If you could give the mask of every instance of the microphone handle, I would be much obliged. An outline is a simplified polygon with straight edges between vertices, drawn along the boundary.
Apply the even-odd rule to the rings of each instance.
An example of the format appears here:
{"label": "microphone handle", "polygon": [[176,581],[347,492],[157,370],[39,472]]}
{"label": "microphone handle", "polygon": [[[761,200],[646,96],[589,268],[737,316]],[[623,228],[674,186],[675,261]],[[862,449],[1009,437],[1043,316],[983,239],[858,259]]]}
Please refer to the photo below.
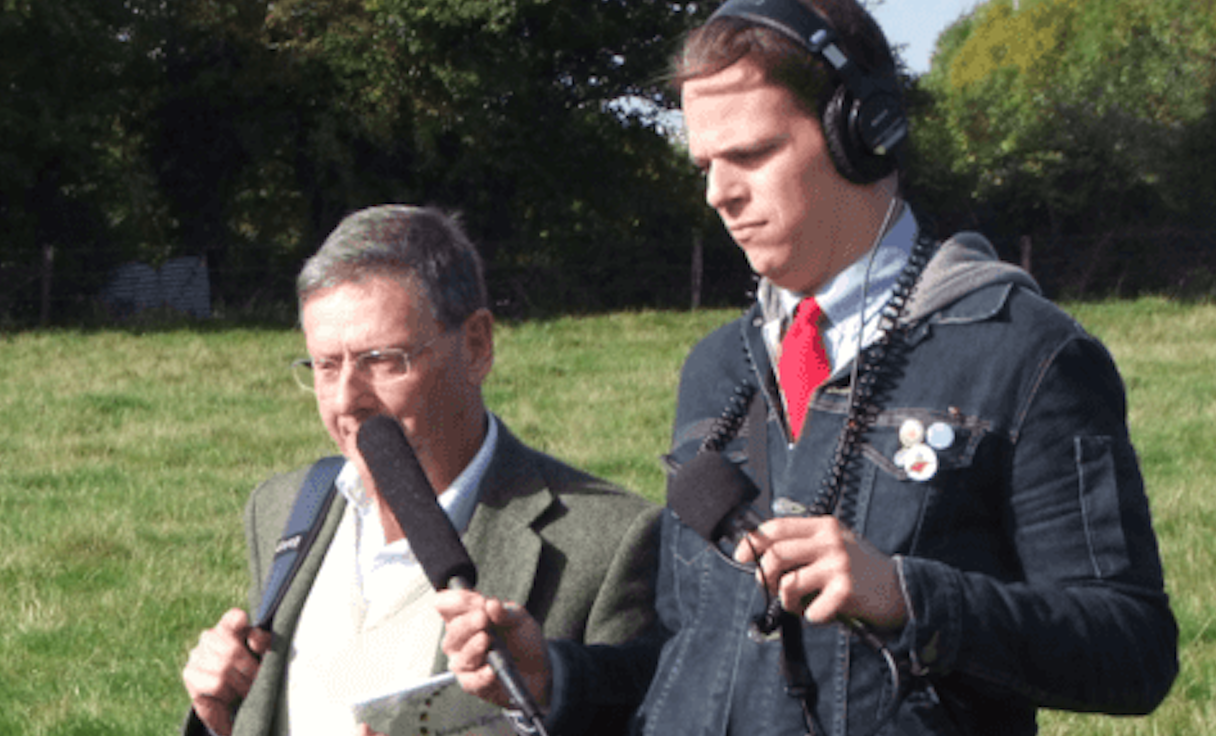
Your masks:
{"label": "microphone handle", "polygon": [[[759,631],[766,635],[771,634],[780,627],[780,618],[785,612],[779,596],[775,596],[769,602],[765,612],[755,617],[754,623]],[[837,614],[835,620],[851,629],[873,646],[880,648],[884,645],[877,639],[867,624],[859,619],[842,614]]]}
{"label": "microphone handle", "polygon": [[770,601],[764,613],[758,615],[754,618],[753,622],[757,630],[766,636],[775,633],[780,626],[780,617],[785,611],[780,600],[780,596],[774,596]]}
{"label": "microphone handle", "polygon": [[[491,639],[490,649],[487,655],[487,660],[515,708],[519,710],[537,736],[549,736],[543,725],[543,716],[531,693],[526,686],[514,663],[507,648],[492,627],[487,632]],[[448,588],[455,590],[475,590],[463,577],[454,577],[449,581]]]}

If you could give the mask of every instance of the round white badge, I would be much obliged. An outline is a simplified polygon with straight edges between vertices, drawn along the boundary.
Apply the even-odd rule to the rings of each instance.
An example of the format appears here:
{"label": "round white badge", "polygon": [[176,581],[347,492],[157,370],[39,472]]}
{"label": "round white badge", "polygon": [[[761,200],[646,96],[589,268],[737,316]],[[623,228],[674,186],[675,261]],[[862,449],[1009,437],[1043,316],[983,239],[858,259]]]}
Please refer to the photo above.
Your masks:
{"label": "round white badge", "polygon": [[919,420],[913,419],[907,419],[901,425],[899,431],[899,439],[902,446],[908,448],[915,446],[923,442],[925,435],[925,427]]}
{"label": "round white badge", "polygon": [[935,476],[939,466],[939,462],[936,452],[929,445],[921,444],[909,448],[904,458],[903,466],[909,478],[918,482],[924,482]]}

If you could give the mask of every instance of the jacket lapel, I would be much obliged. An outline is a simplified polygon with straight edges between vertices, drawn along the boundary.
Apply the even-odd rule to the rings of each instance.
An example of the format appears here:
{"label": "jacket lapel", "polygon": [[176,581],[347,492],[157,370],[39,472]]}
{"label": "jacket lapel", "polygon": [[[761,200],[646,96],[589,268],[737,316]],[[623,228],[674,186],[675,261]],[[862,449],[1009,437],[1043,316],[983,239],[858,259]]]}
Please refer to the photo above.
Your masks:
{"label": "jacket lapel", "polygon": [[[478,570],[477,590],[486,595],[526,605],[531,594],[544,543],[537,531],[541,518],[559,502],[547,487],[546,481],[532,461],[529,450],[500,423],[497,447],[482,481],[478,504],[463,540]],[[447,658],[439,651],[435,664],[435,673],[447,670]]]}

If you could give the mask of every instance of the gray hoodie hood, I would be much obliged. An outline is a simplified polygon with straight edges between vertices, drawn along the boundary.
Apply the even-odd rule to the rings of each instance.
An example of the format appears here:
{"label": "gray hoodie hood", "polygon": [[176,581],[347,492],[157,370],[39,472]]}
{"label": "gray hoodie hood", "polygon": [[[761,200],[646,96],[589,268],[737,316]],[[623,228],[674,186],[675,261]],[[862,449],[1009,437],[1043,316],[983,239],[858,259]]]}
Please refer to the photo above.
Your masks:
{"label": "gray hoodie hood", "polygon": [[972,232],[964,232],[955,235],[941,244],[923,272],[908,302],[903,321],[914,322],[950,305],[961,298],[982,288],[996,284],[1017,284],[1041,294],[1039,286],[1031,276],[1017,266],[1000,261],[991,243],[982,235]]}

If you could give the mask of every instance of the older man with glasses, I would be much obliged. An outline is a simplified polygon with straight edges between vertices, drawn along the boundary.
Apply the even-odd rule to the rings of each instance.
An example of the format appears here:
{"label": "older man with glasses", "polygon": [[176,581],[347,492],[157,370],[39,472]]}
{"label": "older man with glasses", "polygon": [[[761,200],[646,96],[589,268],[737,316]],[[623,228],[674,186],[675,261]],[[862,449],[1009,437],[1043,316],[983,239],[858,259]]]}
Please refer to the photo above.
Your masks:
{"label": "older man with glasses", "polygon": [[[296,380],[315,393],[320,418],[345,460],[319,530],[268,631],[254,627],[245,611],[234,607],[201,636],[182,675],[193,704],[184,734],[347,734],[375,729],[391,733],[508,733],[511,727],[502,714],[450,685],[412,699],[403,694],[447,668],[439,644],[443,629],[429,585],[356,443],[359,429],[371,416],[388,415],[399,422],[439,500],[478,566],[482,590],[524,606],[543,626],[546,636],[595,643],[623,642],[647,628],[653,617],[652,573],[657,511],[645,501],[525,446],[485,406],[480,388],[493,367],[493,328],[479,256],[454,220],[432,209],[383,205],[348,216],[304,266],[297,283],[302,327],[309,356],[291,364]],[[255,490],[245,511],[254,607],[262,599],[280,536],[309,468],[273,477]]]}

